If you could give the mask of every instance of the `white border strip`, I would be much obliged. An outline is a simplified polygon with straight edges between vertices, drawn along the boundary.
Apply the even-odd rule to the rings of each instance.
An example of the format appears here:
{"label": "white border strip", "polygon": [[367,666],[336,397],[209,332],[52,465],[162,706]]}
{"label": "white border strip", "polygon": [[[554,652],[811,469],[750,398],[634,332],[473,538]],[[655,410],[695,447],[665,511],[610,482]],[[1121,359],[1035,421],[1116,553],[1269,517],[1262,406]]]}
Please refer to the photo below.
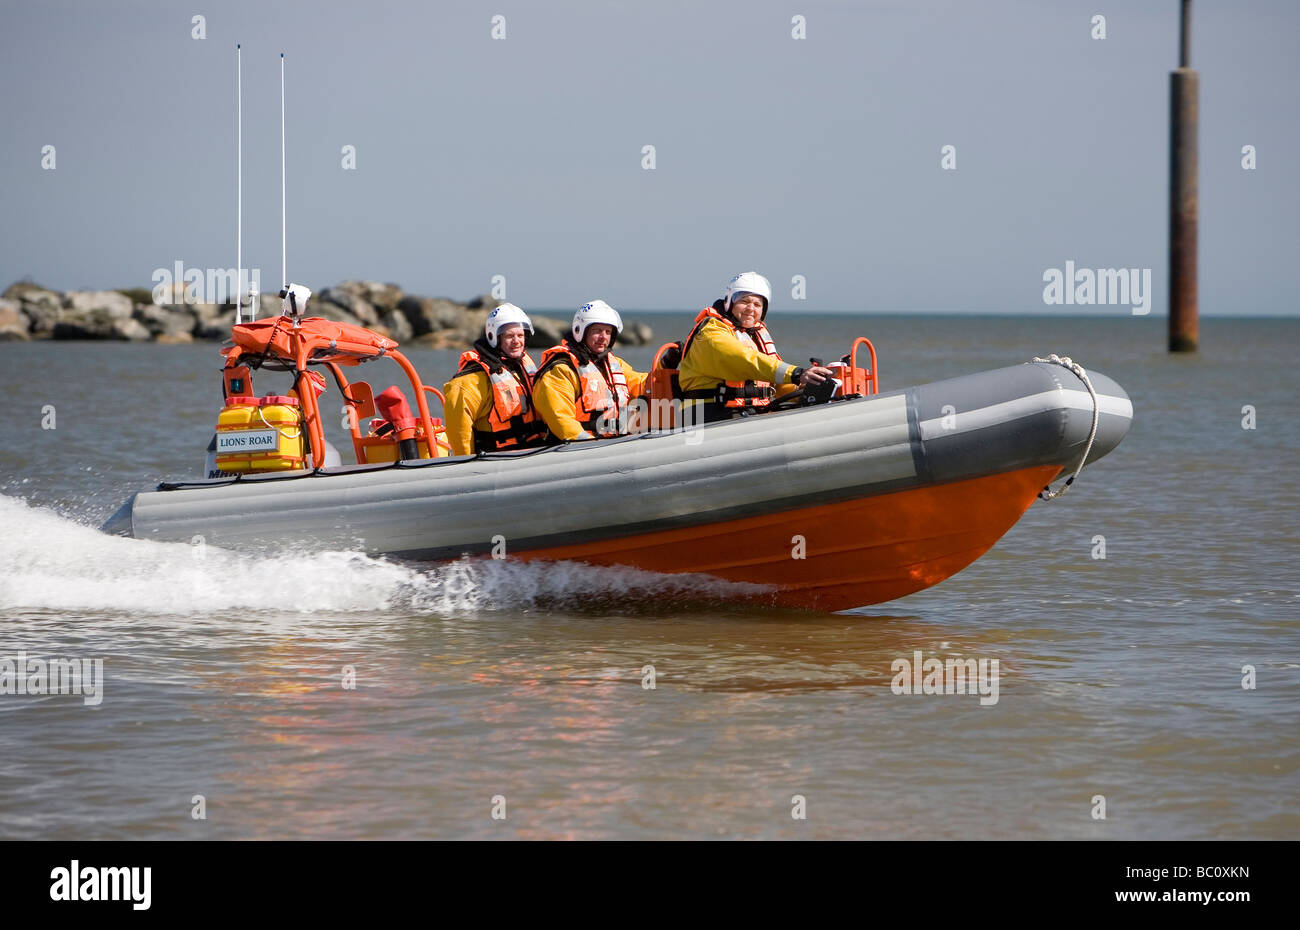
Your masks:
{"label": "white border strip", "polygon": [[[968,411],[958,409],[955,414],[955,425],[945,429],[942,425],[945,417],[928,419],[920,423],[921,440],[925,440],[983,429],[1013,420],[1061,408],[1076,409],[1091,412],[1093,405],[1091,395],[1085,391],[1069,389],[1054,389]],[[1133,409],[1130,399],[1098,394],[1099,413],[1132,419]]]}

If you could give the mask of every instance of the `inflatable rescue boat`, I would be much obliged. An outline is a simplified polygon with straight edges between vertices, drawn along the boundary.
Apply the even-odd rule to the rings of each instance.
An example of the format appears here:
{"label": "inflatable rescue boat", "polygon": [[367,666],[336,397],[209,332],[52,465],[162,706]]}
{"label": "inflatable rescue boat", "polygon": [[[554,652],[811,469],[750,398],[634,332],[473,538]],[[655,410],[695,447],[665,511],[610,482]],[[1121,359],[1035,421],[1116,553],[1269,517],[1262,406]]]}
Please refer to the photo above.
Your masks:
{"label": "inflatable rescue boat", "polygon": [[[753,585],[741,599],[776,605],[833,611],[891,600],[936,584],[973,562],[999,540],[1057,477],[1078,470],[1113,450],[1129,429],[1133,409],[1124,389],[1106,376],[1055,357],[900,390],[880,392],[875,349],[862,338],[838,365],[835,396],[798,398],[759,415],[699,425],[684,423],[671,398],[671,374],[657,362],[652,396],[631,436],[472,456],[451,456],[428,401],[440,392],[424,383],[394,341],[368,329],[290,314],[235,326],[223,369],[224,398],[207,477],[135,493],[103,527],[108,532],[144,539],[188,542],[198,536],[215,546],[356,549],[401,559],[450,561],[467,555],[625,565],[664,573],[698,573]],[[355,464],[330,467],[316,394],[329,374],[347,403]],[[396,363],[410,382],[415,406],[395,387],[375,397],[367,382],[347,379],[345,371],[382,360]],[[291,394],[257,397],[251,382],[257,369],[289,371],[295,382]]]}

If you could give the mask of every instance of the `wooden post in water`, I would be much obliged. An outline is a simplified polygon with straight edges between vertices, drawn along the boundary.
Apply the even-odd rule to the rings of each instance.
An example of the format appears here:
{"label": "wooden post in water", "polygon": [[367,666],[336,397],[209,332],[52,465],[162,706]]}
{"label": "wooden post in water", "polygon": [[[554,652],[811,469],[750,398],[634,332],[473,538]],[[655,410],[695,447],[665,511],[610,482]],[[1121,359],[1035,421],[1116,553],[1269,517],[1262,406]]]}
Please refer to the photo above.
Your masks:
{"label": "wooden post in water", "polygon": [[1191,352],[1197,350],[1199,338],[1197,276],[1198,238],[1198,73],[1189,66],[1191,0],[1181,0],[1180,64],[1171,74],[1169,298],[1169,352]]}

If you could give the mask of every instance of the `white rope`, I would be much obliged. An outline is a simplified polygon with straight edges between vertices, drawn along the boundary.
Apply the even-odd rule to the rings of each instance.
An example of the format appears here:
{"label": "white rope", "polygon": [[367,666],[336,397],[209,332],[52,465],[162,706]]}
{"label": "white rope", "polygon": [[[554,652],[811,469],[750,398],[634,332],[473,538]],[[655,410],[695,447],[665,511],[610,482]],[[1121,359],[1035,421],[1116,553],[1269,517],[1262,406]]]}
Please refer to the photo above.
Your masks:
{"label": "white rope", "polygon": [[1068,357],[1062,357],[1052,354],[1046,358],[1036,357],[1031,360],[1036,363],[1058,364],[1068,369],[1083,381],[1091,396],[1093,404],[1093,410],[1091,427],[1085,447],[1073,475],[1068,478],[1063,486],[1058,491],[1052,491],[1050,485],[1045,486],[1038,496],[1042,500],[1049,501],[1064,495],[1078,476],[1082,469],[1094,442],[1099,424],[1099,402],[1094,388],[1084,368]]}
{"label": "white rope", "polygon": [[302,436],[302,432],[301,425],[298,426],[295,432],[291,435],[282,428],[269,422],[266,418],[260,404],[257,409],[259,417],[264,425],[269,428],[275,430],[283,437],[291,441],[295,440]]}

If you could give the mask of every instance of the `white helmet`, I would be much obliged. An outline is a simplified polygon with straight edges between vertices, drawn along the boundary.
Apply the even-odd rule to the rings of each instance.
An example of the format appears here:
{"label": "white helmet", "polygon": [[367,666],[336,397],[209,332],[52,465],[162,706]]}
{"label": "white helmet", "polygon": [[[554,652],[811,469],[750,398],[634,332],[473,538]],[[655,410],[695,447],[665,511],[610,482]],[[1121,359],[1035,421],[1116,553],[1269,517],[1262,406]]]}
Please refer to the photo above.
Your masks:
{"label": "white helmet", "polygon": [[755,272],[751,271],[741,273],[733,277],[729,282],[723,297],[724,309],[729,312],[734,299],[745,294],[754,294],[763,298],[764,303],[762,319],[765,319],[771,297],[771,289],[769,281],[763,276]]}
{"label": "white helmet", "polygon": [[572,323],[571,331],[576,342],[582,343],[587,328],[594,323],[613,325],[616,338],[621,332],[623,325],[620,313],[602,300],[595,300],[581,306],[575,313]]}
{"label": "white helmet", "polygon": [[514,304],[508,302],[500,305],[489,313],[485,322],[485,334],[488,345],[493,348],[498,347],[498,339],[500,330],[510,324],[522,324],[528,334],[533,334],[534,330],[529,318],[523,310]]}

